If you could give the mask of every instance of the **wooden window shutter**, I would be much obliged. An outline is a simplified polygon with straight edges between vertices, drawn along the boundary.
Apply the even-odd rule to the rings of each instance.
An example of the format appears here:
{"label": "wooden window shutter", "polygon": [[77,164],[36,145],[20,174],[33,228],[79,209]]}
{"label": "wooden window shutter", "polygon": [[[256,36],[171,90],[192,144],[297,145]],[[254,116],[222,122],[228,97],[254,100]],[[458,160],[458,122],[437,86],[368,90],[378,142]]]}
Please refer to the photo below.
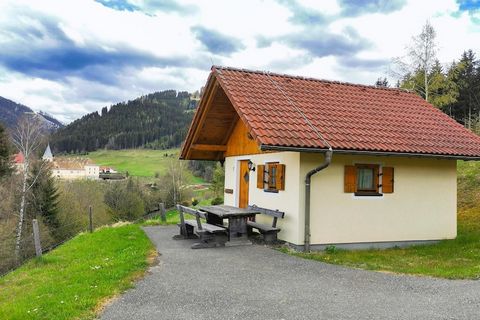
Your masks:
{"label": "wooden window shutter", "polygon": [[264,189],[264,177],[265,165],[258,165],[257,168],[257,188]]}
{"label": "wooden window shutter", "polygon": [[276,190],[285,190],[285,165],[283,164],[277,164],[276,167]]}
{"label": "wooden window shutter", "polygon": [[382,172],[382,192],[385,193],[393,193],[394,191],[394,168],[392,167],[383,167]]}
{"label": "wooden window shutter", "polygon": [[347,166],[349,165],[345,166],[344,179],[344,192],[347,193],[352,193],[356,192],[356,167],[354,166]]}

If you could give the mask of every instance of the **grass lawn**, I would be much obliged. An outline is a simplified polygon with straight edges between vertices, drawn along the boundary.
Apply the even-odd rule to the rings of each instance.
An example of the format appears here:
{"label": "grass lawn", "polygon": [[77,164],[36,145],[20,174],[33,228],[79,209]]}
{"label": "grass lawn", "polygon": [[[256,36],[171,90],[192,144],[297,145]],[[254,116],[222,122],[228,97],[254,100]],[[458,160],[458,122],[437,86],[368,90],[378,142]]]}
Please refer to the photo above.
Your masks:
{"label": "grass lawn", "polygon": [[355,250],[349,251],[336,249],[323,252],[302,253],[292,251],[286,248],[281,248],[280,250],[300,257],[335,264],[339,264],[362,269],[422,275],[453,279],[480,279],[480,210],[467,210],[459,213],[458,224],[458,237],[454,240],[446,240],[434,245],[415,246],[402,249],[398,248],[383,250],[376,249],[368,250]]}
{"label": "grass lawn", "polygon": [[130,175],[142,177],[153,177],[158,172],[161,176],[166,173],[168,164],[171,157],[169,156],[166,157],[165,154],[178,158],[179,149],[161,150],[139,149],[130,149],[126,150],[99,150],[94,152],[90,152],[87,156],[97,164],[103,166],[110,166],[120,172],[124,173],[128,171]]}
{"label": "grass lawn", "polygon": [[149,264],[148,259],[152,257],[155,252],[151,243],[138,225],[132,224],[122,226],[99,229],[92,234],[82,234],[42,257],[41,259],[34,259],[13,272],[0,279],[0,319],[93,319],[102,303],[108,299],[132,286],[132,281],[142,275]]}
{"label": "grass lawn", "polygon": [[458,206],[459,204],[457,238],[453,240],[446,240],[434,245],[415,246],[403,249],[397,248],[385,250],[356,250],[351,251],[334,249],[320,252],[306,254],[292,251],[286,248],[280,248],[281,251],[305,258],[335,264],[339,264],[362,269],[422,275],[453,279],[480,279],[480,163],[458,161]]}

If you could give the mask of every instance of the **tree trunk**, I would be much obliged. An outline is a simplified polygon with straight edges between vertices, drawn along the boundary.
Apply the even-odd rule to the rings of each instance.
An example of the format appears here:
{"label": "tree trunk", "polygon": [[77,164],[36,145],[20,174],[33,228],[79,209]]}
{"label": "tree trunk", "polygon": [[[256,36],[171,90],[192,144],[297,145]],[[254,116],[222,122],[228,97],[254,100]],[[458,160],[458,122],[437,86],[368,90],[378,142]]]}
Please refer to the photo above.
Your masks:
{"label": "tree trunk", "polygon": [[23,172],[23,176],[22,189],[19,216],[17,227],[16,237],[15,250],[15,260],[18,265],[20,263],[20,259],[21,241],[23,228],[24,216],[26,201],[27,184],[28,174],[28,170],[29,168],[27,160],[25,158],[25,164]]}
{"label": "tree trunk", "polygon": [[425,66],[424,74],[424,78],[425,94],[425,99],[428,103],[429,94],[429,92],[428,77],[427,66]]}

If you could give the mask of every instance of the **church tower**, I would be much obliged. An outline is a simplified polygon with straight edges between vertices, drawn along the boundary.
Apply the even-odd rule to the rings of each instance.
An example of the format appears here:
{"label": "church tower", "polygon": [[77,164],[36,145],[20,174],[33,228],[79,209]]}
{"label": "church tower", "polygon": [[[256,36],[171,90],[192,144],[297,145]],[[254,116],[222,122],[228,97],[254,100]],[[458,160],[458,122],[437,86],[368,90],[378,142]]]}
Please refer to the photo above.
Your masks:
{"label": "church tower", "polygon": [[53,155],[51,151],[50,145],[48,144],[46,149],[42,157],[43,160],[52,161],[53,161]]}

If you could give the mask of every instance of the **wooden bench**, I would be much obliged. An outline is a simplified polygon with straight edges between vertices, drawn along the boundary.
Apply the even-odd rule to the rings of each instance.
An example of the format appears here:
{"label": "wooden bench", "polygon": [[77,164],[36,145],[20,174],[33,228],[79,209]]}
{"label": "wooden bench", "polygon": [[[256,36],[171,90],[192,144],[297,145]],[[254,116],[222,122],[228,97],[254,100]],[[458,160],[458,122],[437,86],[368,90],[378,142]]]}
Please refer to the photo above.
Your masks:
{"label": "wooden bench", "polygon": [[285,214],[285,213],[278,210],[274,210],[260,207],[254,205],[248,207],[248,209],[257,211],[263,214],[274,218],[271,225],[264,224],[258,223],[254,221],[247,221],[247,225],[249,234],[252,234],[252,229],[257,229],[263,236],[265,243],[272,243],[277,241],[277,234],[281,229],[276,227],[278,218],[283,219]]}
{"label": "wooden bench", "polygon": [[[197,238],[201,241],[192,245],[192,249],[216,247],[219,246],[224,246],[226,241],[228,240],[227,232],[226,228],[200,221],[202,219],[206,219],[206,214],[202,211],[183,206],[177,205],[180,218],[180,222],[178,225],[180,228],[180,234],[175,236],[174,239],[188,239]],[[195,220],[188,220],[184,218],[186,213],[195,217]]]}

